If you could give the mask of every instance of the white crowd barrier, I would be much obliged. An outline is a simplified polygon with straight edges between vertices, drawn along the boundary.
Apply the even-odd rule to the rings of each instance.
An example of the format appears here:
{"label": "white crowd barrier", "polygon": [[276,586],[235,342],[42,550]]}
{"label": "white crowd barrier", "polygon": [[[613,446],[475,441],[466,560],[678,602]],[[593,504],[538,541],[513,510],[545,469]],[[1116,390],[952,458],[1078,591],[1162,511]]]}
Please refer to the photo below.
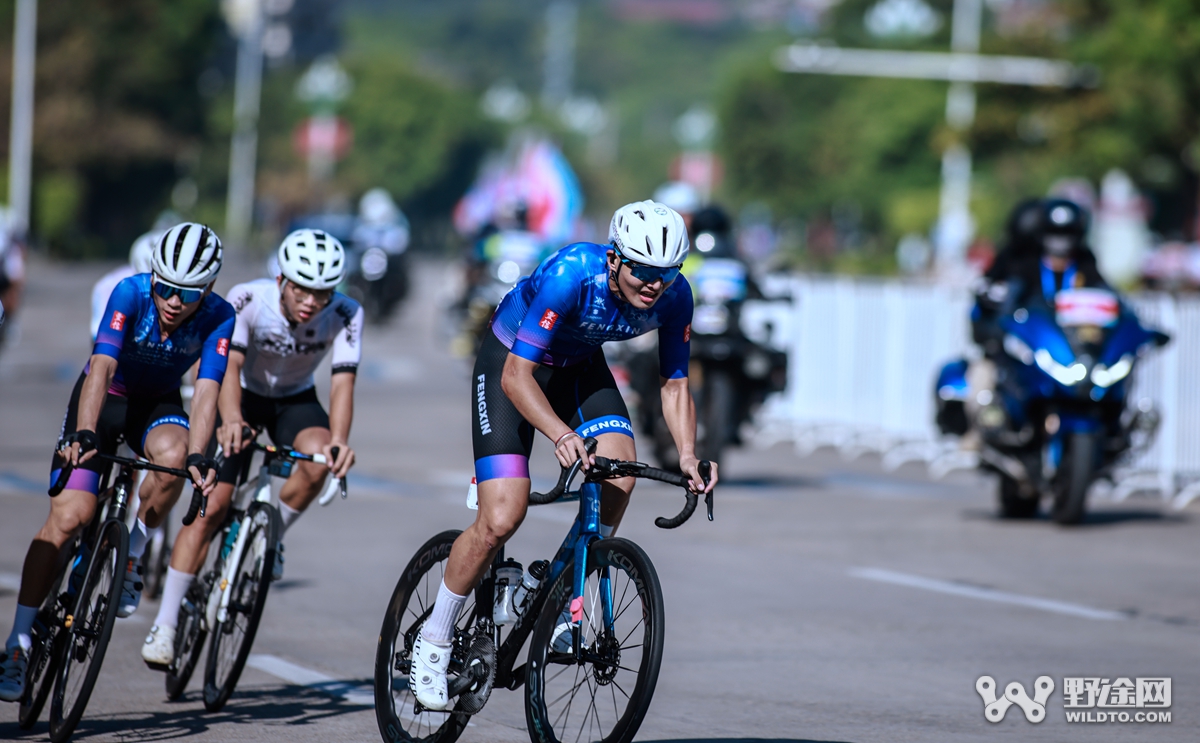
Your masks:
{"label": "white crowd barrier", "polygon": [[[962,289],[894,280],[804,276],[788,279],[792,304],[775,303],[751,310],[753,324],[767,327],[774,342],[789,351],[789,389],[769,400],[756,420],[755,442],[764,445],[790,440],[802,454],[833,446],[849,458],[865,453],[880,454],[884,468],[893,469],[907,462],[924,462],[933,476],[977,465],[976,453],[962,448],[957,437],[941,437],[934,424],[934,386],[938,369],[949,360],[975,354],[970,338],[971,297]],[[1187,382],[1200,367],[1200,299],[1180,299],[1164,294],[1143,294],[1130,299],[1143,322],[1172,334],[1171,345],[1147,354],[1136,369],[1131,399],[1152,399],[1163,418],[1153,445],[1117,469],[1110,497],[1121,500],[1136,492],[1154,491],[1180,508],[1200,496],[1200,388]]]}

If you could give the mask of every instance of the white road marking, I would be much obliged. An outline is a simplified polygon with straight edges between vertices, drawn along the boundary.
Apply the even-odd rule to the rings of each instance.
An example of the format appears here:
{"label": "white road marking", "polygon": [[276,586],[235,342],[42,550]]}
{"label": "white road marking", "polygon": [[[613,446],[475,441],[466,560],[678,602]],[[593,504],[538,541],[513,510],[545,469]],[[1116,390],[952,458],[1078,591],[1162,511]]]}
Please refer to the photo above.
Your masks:
{"label": "white road marking", "polygon": [[1066,615],[1095,620],[1113,621],[1130,619],[1129,615],[1120,612],[1098,609],[1082,605],[1017,594],[934,579],[877,568],[856,568],[849,571],[850,576],[986,601],[1016,605]]}
{"label": "white road marking", "polygon": [[350,703],[374,707],[374,693],[370,687],[347,681],[340,681],[330,676],[295,664],[275,656],[263,654],[251,654],[247,660],[247,665],[296,685],[317,688]]}

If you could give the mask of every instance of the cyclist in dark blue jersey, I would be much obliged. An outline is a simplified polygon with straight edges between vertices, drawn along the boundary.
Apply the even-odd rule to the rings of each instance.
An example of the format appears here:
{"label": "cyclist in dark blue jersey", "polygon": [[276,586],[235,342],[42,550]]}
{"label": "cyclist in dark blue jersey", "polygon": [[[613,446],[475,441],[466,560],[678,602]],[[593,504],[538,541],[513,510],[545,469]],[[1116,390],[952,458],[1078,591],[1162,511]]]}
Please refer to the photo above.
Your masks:
{"label": "cyclist in dark blue jersey", "polygon": [[[215,484],[216,472],[204,453],[212,434],[219,388],[224,375],[235,316],[233,307],[211,291],[221,265],[222,245],[213,231],[202,225],[184,222],[162,236],[152,255],[152,273],[133,276],[118,283],[108,303],[92,354],[72,393],[52,466],[51,483],[67,463],[75,466],[63,491],[51,500],[50,514],[28,550],[22,576],[14,625],[0,660],[0,700],[19,700],[24,687],[31,628],[39,607],[48,594],[60,548],[93,518],[104,461],[95,458],[96,450],[113,454],[121,440],[154,464],[190,470],[194,485],[208,494]],[[158,526],[181,494],[184,482],[170,475],[149,472],[140,490],[141,505],[129,542],[129,560],[118,615],[127,616],[137,608],[141,592],[139,561],[146,545],[147,529]],[[180,376],[199,359],[199,367],[190,420],[181,405]]]}
{"label": "cyclist in dark blue jersey", "polygon": [[[482,342],[472,376],[473,442],[479,509],[476,521],[455,541],[433,610],[416,638],[410,682],[421,706],[443,710],[447,705],[446,673],[455,622],[466,598],[500,547],[510,538],[525,517],[530,489],[528,459],[536,430],[553,442],[557,459],[565,468],[581,458],[591,461],[582,441],[588,436],[598,439],[598,455],[625,460],[637,459],[629,415],[601,351],[602,344],[658,330],[663,413],[679,450],[681,468],[697,492],[707,492],[717,481],[715,464],[708,487],[704,487],[695,453],[695,413],[687,381],[692,299],[691,290],[679,271],[689,249],[683,218],[663,204],[645,200],[618,209],[610,226],[610,245],[576,243],[550,256],[503,299]],[[633,487],[633,478],[606,481],[602,486],[601,534],[610,536],[620,522]]]}

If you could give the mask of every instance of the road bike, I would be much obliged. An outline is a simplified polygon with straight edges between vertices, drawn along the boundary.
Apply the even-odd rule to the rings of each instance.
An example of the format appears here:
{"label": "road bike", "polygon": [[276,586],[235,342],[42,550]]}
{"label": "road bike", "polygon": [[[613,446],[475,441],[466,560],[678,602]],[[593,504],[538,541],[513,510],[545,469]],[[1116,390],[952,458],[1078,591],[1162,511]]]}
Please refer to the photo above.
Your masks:
{"label": "road bike", "polygon": [[[647,553],[629,539],[600,537],[601,480],[628,477],[656,480],[685,488],[686,505],[678,515],[654,521],[661,528],[676,528],[688,520],[697,506],[699,496],[688,488],[688,477],[642,464],[596,456],[578,491],[568,489],[581,468],[581,461],[562,471],[557,485],[546,494],[531,493],[531,505],[579,500],[579,514],[552,561],[538,560],[525,572],[501,550],[465,605],[455,630],[448,676],[450,711],[431,711],[420,706],[408,684],[413,644],[420,628],[432,611],[453,543],[462,531],[449,530],[432,537],[417,551],[400,576],[383,621],[375,663],[374,692],[378,726],[384,742],[452,743],[461,735],[470,717],[481,711],[494,687],[515,690],[524,684],[527,727],[533,743],[586,740],[613,743],[632,740],[648,709],[660,669],[664,634],[664,607],[659,579]],[[531,636],[527,662],[514,669],[522,648]],[[711,465],[701,462],[701,473],[707,483]],[[706,497],[709,521],[713,505],[711,491]],[[595,439],[585,440],[589,451],[594,451]]]}
{"label": "road bike", "polygon": [[[19,706],[19,726],[29,730],[37,721],[46,700],[50,697],[50,738],[55,743],[69,739],[83,715],[100,671],[117,615],[128,559],[129,533],[125,521],[137,471],[161,472],[192,481],[189,472],[140,460],[97,452],[95,456],[119,466],[119,473],[111,489],[107,488],[108,471],[99,489],[97,514],[65,551],[67,558],[60,568],[52,588],[39,611],[33,628],[26,689]],[[195,490],[184,523],[190,523],[205,507],[203,492]],[[55,497],[65,488],[73,467],[66,464],[48,493]]]}
{"label": "road bike", "polygon": [[[181,603],[172,662],[168,665],[165,683],[168,700],[182,697],[208,639],[203,692],[204,707],[212,713],[221,710],[232,694],[252,648],[275,569],[282,526],[279,513],[272,496],[271,477],[288,478],[296,461],[329,464],[322,454],[305,454],[288,447],[264,445],[255,441],[249,445],[264,455],[256,476],[248,481],[243,473],[220,531],[211,544],[218,547],[210,568],[193,582]],[[319,502],[326,505],[337,491],[347,497],[345,478],[332,478]],[[242,436],[252,441],[259,433],[247,429]],[[332,452],[336,460],[336,446]]]}

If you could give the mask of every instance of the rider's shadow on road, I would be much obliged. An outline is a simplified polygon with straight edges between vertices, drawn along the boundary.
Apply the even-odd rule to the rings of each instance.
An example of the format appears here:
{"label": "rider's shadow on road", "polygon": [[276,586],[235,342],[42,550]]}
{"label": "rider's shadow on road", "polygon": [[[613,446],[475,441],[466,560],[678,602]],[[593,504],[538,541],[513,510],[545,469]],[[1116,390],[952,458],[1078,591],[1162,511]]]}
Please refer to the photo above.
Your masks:
{"label": "rider's shadow on road", "polygon": [[749,738],[737,737],[739,738],[696,738],[646,741],[642,743],[848,743],[836,741],[820,741],[809,739]]}
{"label": "rider's shadow on road", "polygon": [[[172,740],[210,733],[221,739],[242,739],[246,733],[221,733],[221,727],[230,725],[279,726],[310,725],[324,720],[358,712],[371,711],[369,706],[352,703],[318,688],[292,685],[239,689],[223,710],[214,714],[203,708],[200,689],[192,690],[176,703],[164,702],[155,710],[85,716],[72,737],[73,741],[101,740],[146,741]],[[46,739],[47,725],[44,719],[29,731],[20,730],[16,723],[0,724],[0,740]],[[334,683],[341,685],[357,686],[370,685],[370,679]]]}

